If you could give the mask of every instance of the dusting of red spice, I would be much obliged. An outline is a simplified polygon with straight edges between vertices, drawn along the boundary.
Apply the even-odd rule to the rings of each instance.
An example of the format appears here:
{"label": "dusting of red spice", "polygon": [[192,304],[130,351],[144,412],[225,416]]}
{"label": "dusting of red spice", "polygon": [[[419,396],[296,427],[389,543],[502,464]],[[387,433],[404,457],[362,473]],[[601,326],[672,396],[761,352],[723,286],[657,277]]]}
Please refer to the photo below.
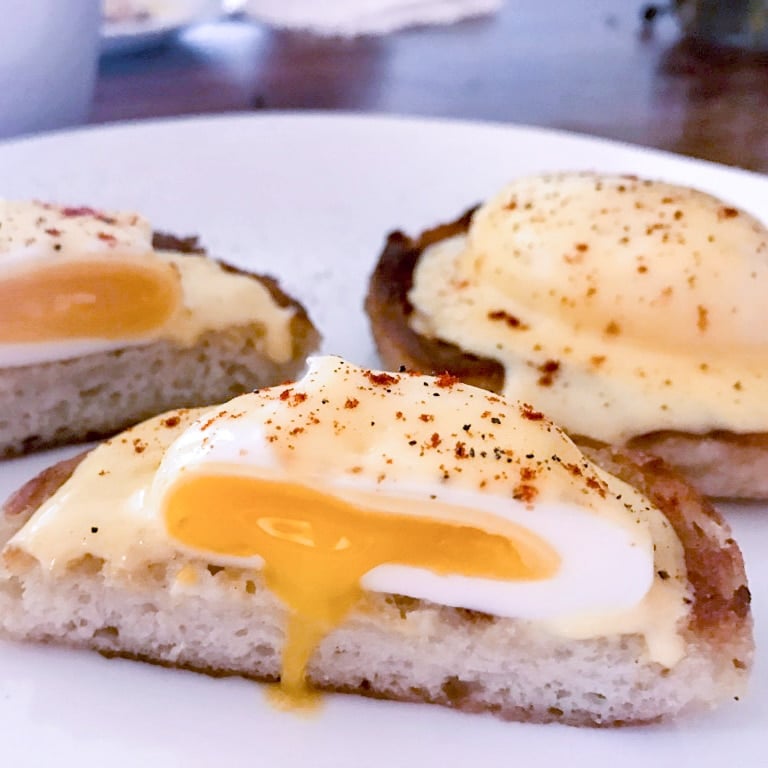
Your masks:
{"label": "dusting of red spice", "polygon": [[697,327],[699,331],[704,332],[706,331],[709,325],[708,313],[708,309],[701,305],[697,305]]}
{"label": "dusting of red spice", "polygon": [[61,209],[61,214],[66,217],[75,217],[91,215],[96,217],[98,213],[95,209],[85,206],[78,206],[76,207],[65,207]]}
{"label": "dusting of red spice", "polygon": [[574,254],[572,253],[564,254],[563,259],[566,263],[571,264],[579,264],[583,262],[583,253],[579,252]]}
{"label": "dusting of red spice", "polygon": [[104,232],[98,232],[96,237],[100,240],[111,243],[118,242],[115,236],[111,234]]}
{"label": "dusting of red spice", "polygon": [[718,218],[721,219],[736,218],[739,214],[738,209],[727,206],[723,206],[718,211]]}
{"label": "dusting of red spice", "polygon": [[139,438],[135,438],[133,441],[133,446],[135,453],[140,454],[144,452],[147,447],[147,443],[143,441]]}
{"label": "dusting of red spice", "polygon": [[44,230],[48,234],[53,237],[57,237],[61,235],[61,231],[55,228],[48,228]]}
{"label": "dusting of red spice", "polygon": [[526,503],[532,503],[538,494],[538,489],[534,486],[527,483],[521,483],[514,488],[513,493],[513,497],[515,500],[522,501]]}
{"label": "dusting of red spice", "polygon": [[180,422],[179,416],[175,415],[176,416],[171,416],[164,419],[161,422],[162,425],[168,428],[172,428],[177,426]]}
{"label": "dusting of red spice", "polygon": [[425,422],[429,422],[434,420],[434,416],[430,414],[421,414],[419,417],[420,420]]}
{"label": "dusting of red spice", "polygon": [[551,359],[546,361],[536,369],[542,374],[539,378],[537,382],[539,386],[552,386],[554,379],[560,368],[560,362]]}
{"label": "dusting of red spice", "polygon": [[591,476],[584,479],[588,487],[592,489],[597,491],[601,498],[605,498],[606,494],[606,485],[595,476]]}
{"label": "dusting of red spice", "polygon": [[437,434],[436,432],[431,435],[430,442],[431,447],[435,448],[439,446],[442,441],[438,433]]}
{"label": "dusting of red spice", "polygon": [[435,383],[438,387],[445,388],[449,388],[451,387],[460,381],[458,377],[451,374],[447,372],[442,372],[437,378]]}
{"label": "dusting of red spice", "polygon": [[285,390],[279,395],[279,399],[282,401],[288,400],[290,398],[292,390],[293,389],[289,388]]}
{"label": "dusting of red spice", "polygon": [[300,393],[294,393],[292,400],[292,405],[297,405],[303,402],[307,399],[307,394],[302,392]]}
{"label": "dusting of red spice", "polygon": [[359,404],[359,400],[356,398],[347,398],[344,405],[345,409],[352,409],[356,408]]}
{"label": "dusting of red spice", "polygon": [[504,321],[509,327],[527,331],[528,326],[515,316],[503,310],[494,310],[487,313],[488,319],[494,321]]}
{"label": "dusting of red spice", "polygon": [[457,441],[455,448],[455,454],[456,458],[462,459],[467,458],[469,454],[466,448],[466,443],[461,441]]}
{"label": "dusting of red spice", "polygon": [[215,422],[217,418],[223,417],[227,415],[227,410],[222,410],[217,414],[209,418],[201,427],[201,431],[205,431]]}
{"label": "dusting of red spice", "polygon": [[399,382],[399,377],[383,372],[379,373],[375,373],[372,371],[366,371],[365,375],[372,384],[379,386],[389,386]]}
{"label": "dusting of red spice", "polygon": [[563,463],[563,467],[574,476],[581,476],[582,472],[581,468],[577,464],[571,463]]}
{"label": "dusting of red spice", "polygon": [[115,224],[116,220],[88,206],[79,206],[75,207],[65,207],[60,209],[62,216],[70,218],[84,216],[92,216],[104,223],[111,224]]}
{"label": "dusting of red spice", "polygon": [[530,404],[524,403],[520,405],[520,413],[522,417],[528,420],[533,421],[540,421],[544,419],[544,414],[538,411],[534,410]]}

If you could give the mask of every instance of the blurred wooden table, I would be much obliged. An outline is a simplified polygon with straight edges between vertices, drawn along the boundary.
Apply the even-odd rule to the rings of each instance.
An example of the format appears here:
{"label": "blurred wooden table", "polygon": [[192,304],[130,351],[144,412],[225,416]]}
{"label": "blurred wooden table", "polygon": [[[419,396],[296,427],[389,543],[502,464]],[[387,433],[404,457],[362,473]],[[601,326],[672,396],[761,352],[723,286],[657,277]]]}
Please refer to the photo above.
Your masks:
{"label": "blurred wooden table", "polygon": [[170,115],[273,109],[333,109],[441,116],[514,122],[568,129],[655,147],[768,173],[768,57],[705,49],[694,43],[681,41],[672,19],[662,18],[645,31],[639,17],[644,3],[633,0],[597,0],[587,3],[570,0],[509,0],[497,16],[466,21],[452,26],[413,29],[382,37],[330,39],[266,29],[237,20],[194,27],[164,48],[102,61],[93,120],[97,122]]}

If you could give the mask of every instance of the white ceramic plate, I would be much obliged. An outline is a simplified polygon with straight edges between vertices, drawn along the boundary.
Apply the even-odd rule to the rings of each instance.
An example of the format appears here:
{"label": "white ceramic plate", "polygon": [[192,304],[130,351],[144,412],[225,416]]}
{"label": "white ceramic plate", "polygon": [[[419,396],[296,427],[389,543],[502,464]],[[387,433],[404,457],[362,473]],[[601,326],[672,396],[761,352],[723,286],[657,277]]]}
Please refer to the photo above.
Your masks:
{"label": "white ceramic plate", "polygon": [[149,14],[145,19],[118,21],[105,20],[102,25],[101,34],[101,52],[108,55],[134,53],[161,45],[184,28],[193,24],[212,19],[222,11],[222,0],[151,0],[151,2],[143,3],[141,7],[148,6]]}
{"label": "white ceramic plate", "polygon": [[[303,299],[325,336],[324,348],[366,365],[377,362],[361,307],[368,275],[387,231],[396,226],[413,232],[451,218],[519,174],[543,170],[580,168],[630,172],[682,182],[710,190],[768,219],[768,178],[646,150],[576,136],[517,127],[367,117],[268,115],[149,123],[86,130],[0,145],[1,195],[142,210],[160,227],[179,234],[199,233],[212,252],[234,262],[278,275],[287,288]],[[745,554],[752,588],[759,652],[750,696],[715,713],[668,726],[602,731],[502,723],[490,717],[469,716],[435,707],[369,701],[353,697],[328,697],[320,713],[306,718],[270,710],[260,686],[238,679],[221,680],[124,661],[108,661],[89,653],[0,643],[0,763],[10,766],[180,766],[243,765],[357,768],[364,766],[555,766],[674,766],[765,766],[765,730],[768,719],[768,510],[752,507],[726,509]],[[0,464],[0,497],[5,494],[71,449]]]}

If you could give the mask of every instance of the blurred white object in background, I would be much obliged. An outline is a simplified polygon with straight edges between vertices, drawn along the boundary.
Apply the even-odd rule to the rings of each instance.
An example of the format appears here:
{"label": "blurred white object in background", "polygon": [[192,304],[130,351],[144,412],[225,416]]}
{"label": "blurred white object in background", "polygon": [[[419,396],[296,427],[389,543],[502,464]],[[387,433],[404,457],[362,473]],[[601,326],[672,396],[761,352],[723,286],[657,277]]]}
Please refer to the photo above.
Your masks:
{"label": "blurred white object in background", "polygon": [[255,20],[281,27],[302,29],[324,35],[336,35],[351,36],[365,34],[384,34],[403,27],[426,24],[451,23],[467,17],[482,15],[496,11],[500,6],[503,0],[257,0],[245,0],[244,7],[246,14]]}
{"label": "blurred white object in background", "polygon": [[92,101],[97,62],[101,11],[101,0],[1,0],[2,20],[0,24],[0,138],[79,124],[87,120]]}
{"label": "blurred white object in background", "polygon": [[223,11],[222,0],[102,0],[101,53],[109,55],[134,53],[162,45],[172,40],[174,36],[185,28],[194,24],[215,20],[222,16]]}
{"label": "blurred white object in background", "polygon": [[148,0],[102,0],[102,14],[103,20],[111,23],[132,22],[141,21],[153,15],[156,10],[158,3]]}

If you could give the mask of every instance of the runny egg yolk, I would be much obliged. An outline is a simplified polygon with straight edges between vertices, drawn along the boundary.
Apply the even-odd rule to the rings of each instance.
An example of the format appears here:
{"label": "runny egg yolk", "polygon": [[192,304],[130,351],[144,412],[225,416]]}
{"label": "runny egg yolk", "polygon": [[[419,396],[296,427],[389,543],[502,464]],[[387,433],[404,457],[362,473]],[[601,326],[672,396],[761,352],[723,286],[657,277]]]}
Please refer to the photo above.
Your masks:
{"label": "runny egg yolk", "polygon": [[0,280],[0,343],[23,343],[82,338],[109,339],[139,337],[163,325],[177,309],[181,299],[181,287],[177,272],[170,264],[124,260],[112,258],[108,260],[74,262],[44,266]]}
{"label": "runny egg yolk", "polygon": [[471,526],[469,510],[450,521],[363,509],[337,497],[298,484],[270,481],[254,477],[200,475],[177,482],[165,498],[163,514],[170,535],[186,546],[228,556],[263,558],[265,584],[283,601],[290,611],[282,662],[281,688],[294,701],[306,695],[305,671],[311,655],[323,637],[339,624],[362,596],[361,578],[378,565],[393,564],[423,568],[437,574],[504,580],[536,580],[551,577],[559,567],[559,557],[549,545],[521,527],[504,522],[504,536]]}

